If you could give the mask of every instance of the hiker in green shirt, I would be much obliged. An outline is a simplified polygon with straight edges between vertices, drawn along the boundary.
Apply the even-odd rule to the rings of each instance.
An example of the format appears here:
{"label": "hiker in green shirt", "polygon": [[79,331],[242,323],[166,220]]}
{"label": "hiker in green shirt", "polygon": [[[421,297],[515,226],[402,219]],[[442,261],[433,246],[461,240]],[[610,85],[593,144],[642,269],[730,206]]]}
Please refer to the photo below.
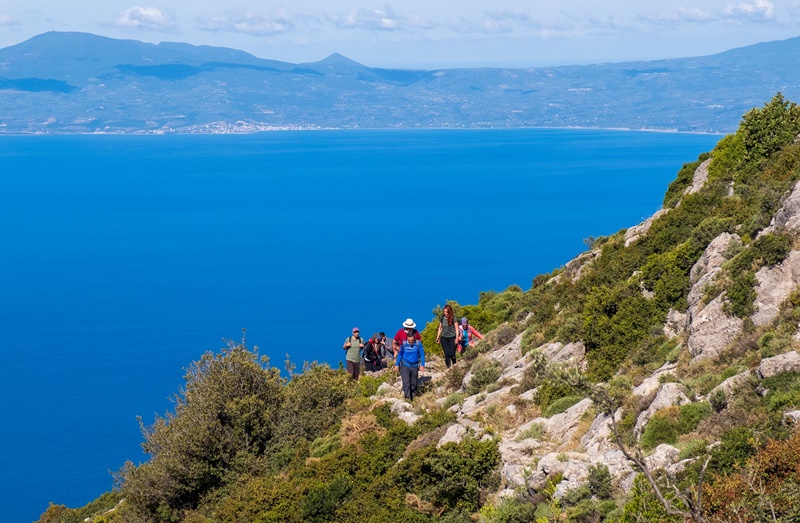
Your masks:
{"label": "hiker in green shirt", "polygon": [[343,345],[343,348],[346,352],[346,366],[351,379],[356,380],[359,378],[361,353],[365,343],[360,337],[359,329],[355,326],[352,330],[352,335],[346,339]]}

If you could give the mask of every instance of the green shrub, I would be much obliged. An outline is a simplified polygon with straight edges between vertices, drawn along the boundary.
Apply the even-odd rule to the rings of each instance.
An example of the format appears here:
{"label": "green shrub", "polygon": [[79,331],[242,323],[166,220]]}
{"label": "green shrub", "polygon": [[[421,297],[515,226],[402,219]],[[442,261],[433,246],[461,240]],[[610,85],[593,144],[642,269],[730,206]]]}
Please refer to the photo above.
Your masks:
{"label": "green shrub", "polygon": [[707,470],[719,473],[726,473],[734,469],[737,464],[744,464],[746,459],[755,454],[757,447],[752,429],[744,427],[737,427],[724,432],[721,438],[721,443],[712,450],[712,459]]}
{"label": "green shrub", "polygon": [[467,395],[473,395],[485,389],[488,385],[496,382],[502,374],[502,367],[500,363],[494,360],[484,358],[476,360],[471,369],[472,375],[467,391]]}
{"label": "green shrub", "polygon": [[639,441],[643,448],[653,448],[662,443],[674,444],[679,436],[693,431],[701,421],[711,415],[711,408],[707,403],[700,402],[686,404],[679,407],[668,407],[657,412],[648,422]]}
{"label": "green shrub", "polygon": [[500,454],[495,441],[480,441],[467,437],[460,443],[448,443],[439,448],[432,446],[415,451],[393,469],[391,481],[404,486],[407,490],[432,503],[436,506],[447,510],[460,509],[475,511],[480,509],[482,490],[497,488],[500,479],[496,474],[496,468],[500,459]]}
{"label": "green shrub", "polygon": [[708,443],[703,439],[693,439],[684,445],[679,454],[679,460],[682,460],[702,456],[706,452]]}
{"label": "green shrub", "polygon": [[513,498],[502,498],[498,504],[486,510],[482,510],[483,520],[487,523],[528,523],[535,520],[534,516],[536,508],[534,504]]}
{"label": "green shrub", "polygon": [[796,408],[800,407],[800,373],[794,372],[785,372],[768,378],[763,381],[763,385],[768,391],[764,399],[767,407],[770,411],[778,411]]}
{"label": "green shrub", "polygon": [[762,358],[769,358],[784,353],[793,343],[793,338],[791,334],[785,333],[778,333],[773,331],[769,331],[762,336],[758,342]]}
{"label": "green shrub", "polygon": [[565,380],[556,379],[552,376],[546,376],[541,383],[534,397],[534,401],[544,412],[548,409],[550,405],[561,398],[579,396],[581,392],[571,384]]}
{"label": "green shrub", "polygon": [[187,371],[184,392],[175,398],[175,411],[157,419],[152,427],[143,429],[145,440],[142,446],[151,456],[151,460],[138,468],[128,461],[120,474],[126,506],[152,522],[168,521],[184,510],[195,508],[204,496],[222,485],[230,475],[248,471],[271,442],[283,401],[283,381],[278,370],[267,366],[266,361],[242,345],[231,344],[219,354],[207,353]]}
{"label": "green shrub", "polygon": [[588,484],[591,494],[601,500],[610,499],[613,493],[612,478],[609,470],[607,466],[601,463],[589,467],[589,471]]}
{"label": "green shrub", "polygon": [[464,394],[456,392],[447,396],[444,401],[442,405],[443,409],[448,409],[456,404],[461,405],[465,400]]}
{"label": "green shrub", "polygon": [[539,423],[533,423],[529,428],[522,432],[517,436],[516,441],[521,441],[525,439],[532,439],[541,440],[544,435],[544,428],[543,424]]}
{"label": "green shrub", "polygon": [[311,457],[321,457],[332,452],[341,447],[341,437],[338,433],[327,437],[316,438],[310,445],[309,452]]}
{"label": "green shrub", "polygon": [[581,396],[567,396],[557,399],[549,404],[547,408],[542,415],[548,418],[558,414],[562,413],[572,406],[579,402],[584,398]]}

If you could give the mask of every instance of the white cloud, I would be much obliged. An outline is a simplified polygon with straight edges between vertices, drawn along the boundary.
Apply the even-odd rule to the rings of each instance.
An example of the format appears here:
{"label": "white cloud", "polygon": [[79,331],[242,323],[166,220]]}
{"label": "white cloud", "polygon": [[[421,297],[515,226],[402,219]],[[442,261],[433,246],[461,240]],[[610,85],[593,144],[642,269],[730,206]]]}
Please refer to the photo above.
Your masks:
{"label": "white cloud", "polygon": [[145,29],[163,31],[175,31],[175,26],[173,17],[164,13],[159,9],[155,7],[146,7],[134,6],[122,12],[118,18],[113,21],[113,25],[125,28],[138,29]]}
{"label": "white cloud", "polygon": [[671,12],[659,13],[655,15],[639,17],[640,19],[649,22],[659,24],[672,24],[695,23],[702,23],[714,21],[716,18],[713,14],[698,8],[692,8],[678,7],[677,10]]}
{"label": "white cloud", "polygon": [[257,36],[269,36],[294,31],[296,24],[284,9],[275,9],[271,14],[264,15],[250,11],[240,12],[232,12],[220,17],[202,18],[199,22],[199,27],[204,30],[219,32],[227,32],[242,33]]}
{"label": "white cloud", "polygon": [[756,0],[752,3],[743,3],[727,5],[724,11],[727,16],[738,19],[745,19],[749,21],[772,21],[774,18],[774,5],[768,0]]}
{"label": "white cloud", "polygon": [[433,24],[416,15],[405,16],[397,15],[391,7],[388,6],[382,9],[354,9],[345,15],[327,15],[328,21],[341,29],[356,29],[374,31],[413,31],[432,28]]}
{"label": "white cloud", "polygon": [[19,22],[13,18],[9,15],[4,14],[0,14],[0,26],[4,26],[17,25]]}

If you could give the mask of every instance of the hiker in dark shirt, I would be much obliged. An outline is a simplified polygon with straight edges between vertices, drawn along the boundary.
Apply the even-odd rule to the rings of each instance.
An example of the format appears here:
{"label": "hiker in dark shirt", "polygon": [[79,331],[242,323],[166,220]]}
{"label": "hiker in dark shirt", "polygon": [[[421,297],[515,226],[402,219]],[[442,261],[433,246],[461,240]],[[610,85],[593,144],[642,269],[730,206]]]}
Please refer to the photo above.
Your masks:
{"label": "hiker in dark shirt", "polygon": [[382,345],[379,334],[375,332],[364,348],[363,356],[365,363],[365,370],[371,372],[375,372],[384,368],[380,353]]}

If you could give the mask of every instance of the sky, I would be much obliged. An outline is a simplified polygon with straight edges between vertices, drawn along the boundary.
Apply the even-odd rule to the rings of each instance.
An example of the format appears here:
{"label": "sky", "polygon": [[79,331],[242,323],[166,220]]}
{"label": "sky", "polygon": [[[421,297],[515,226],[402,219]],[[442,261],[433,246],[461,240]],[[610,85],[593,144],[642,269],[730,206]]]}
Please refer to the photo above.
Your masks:
{"label": "sky", "polygon": [[708,55],[764,41],[782,40],[800,35],[800,0],[666,0],[655,2],[636,0],[395,0],[376,2],[365,0],[295,0],[285,3],[257,0],[0,0],[0,48],[13,45],[46,31],[81,31],[114,38],[134,39],[154,43],[173,41],[240,49],[262,58],[298,63],[318,61],[336,52],[370,67],[431,69],[454,67],[528,67],[615,62]]}

